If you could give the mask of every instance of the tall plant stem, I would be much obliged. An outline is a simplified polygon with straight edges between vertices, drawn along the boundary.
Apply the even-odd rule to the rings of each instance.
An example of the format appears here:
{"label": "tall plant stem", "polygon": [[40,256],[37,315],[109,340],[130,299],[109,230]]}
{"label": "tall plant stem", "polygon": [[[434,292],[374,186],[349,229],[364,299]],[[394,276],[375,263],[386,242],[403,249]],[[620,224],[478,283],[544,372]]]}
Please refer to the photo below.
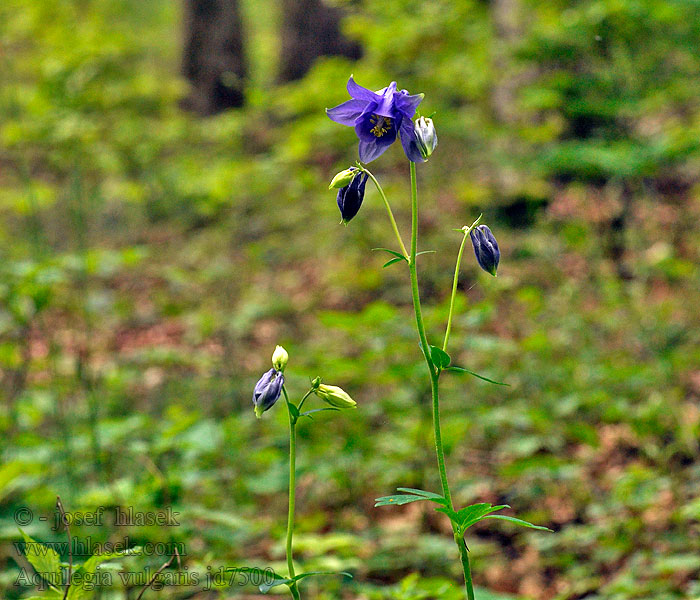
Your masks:
{"label": "tall plant stem", "polygon": [[[415,163],[411,161],[410,167],[412,217],[411,248],[409,259],[409,266],[413,303],[417,328],[423,353],[429,372],[431,383],[432,406],[435,446],[441,484],[443,494],[450,508],[454,510],[447,476],[444,452],[441,433],[439,407],[439,373],[432,359],[422,315],[416,265],[418,219],[416,170]],[[453,524],[455,538],[464,572],[464,577],[468,600],[474,600],[474,594],[468,552],[463,536],[459,534]]]}
{"label": "tall plant stem", "polygon": [[390,205],[386,196],[382,188],[377,180],[371,172],[363,167],[363,171],[372,179],[384,202],[391,225],[402,252],[404,256],[408,259],[409,255],[404,244]]}
{"label": "tall plant stem", "polygon": [[[288,515],[286,541],[286,554],[289,576],[290,580],[295,577],[295,572],[293,562],[293,544],[295,501],[296,455],[296,419],[289,408],[289,401],[286,390],[283,386],[283,390],[288,410],[290,431],[289,456],[289,494]],[[300,600],[300,596],[296,582],[292,582],[289,587],[292,597],[296,600]]]}

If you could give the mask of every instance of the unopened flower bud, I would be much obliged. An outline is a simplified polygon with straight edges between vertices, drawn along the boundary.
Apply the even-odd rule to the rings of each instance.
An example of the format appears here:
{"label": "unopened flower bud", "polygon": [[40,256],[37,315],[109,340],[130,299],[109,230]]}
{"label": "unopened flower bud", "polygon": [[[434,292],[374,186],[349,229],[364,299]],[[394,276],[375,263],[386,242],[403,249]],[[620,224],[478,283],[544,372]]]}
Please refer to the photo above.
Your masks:
{"label": "unopened flower bud", "polygon": [[422,158],[426,160],[430,157],[437,145],[438,140],[435,128],[432,119],[423,117],[419,117],[414,124],[415,143]]}
{"label": "unopened flower bud", "polygon": [[255,387],[253,397],[253,403],[256,416],[261,419],[263,413],[272,407],[280,397],[284,380],[283,373],[276,371],[273,367],[260,378]]}
{"label": "unopened flower bud", "polygon": [[360,208],[364,199],[365,187],[368,176],[365,172],[364,174],[358,172],[349,184],[338,190],[337,199],[337,203],[341,213],[342,222],[346,224],[356,215]]}
{"label": "unopened flower bud", "polygon": [[313,390],[319,389],[318,388],[321,382],[321,378],[317,376],[317,377],[312,380],[311,382],[311,386]]}
{"label": "unopened flower bud", "polygon": [[329,189],[342,188],[349,184],[350,184],[358,170],[356,167],[351,167],[336,174],[329,185]]}
{"label": "unopened flower bud", "polygon": [[336,408],[356,408],[356,402],[343,390],[339,387],[330,385],[320,384],[315,391],[316,395],[330,405]]}
{"label": "unopened flower bud", "polygon": [[479,225],[469,233],[471,238],[477,260],[482,269],[496,277],[500,256],[500,251],[496,240],[488,226],[484,225]]}
{"label": "unopened flower bud", "polygon": [[283,372],[287,364],[288,360],[288,354],[286,350],[281,346],[277,345],[273,353],[272,358],[272,365],[276,371]]}

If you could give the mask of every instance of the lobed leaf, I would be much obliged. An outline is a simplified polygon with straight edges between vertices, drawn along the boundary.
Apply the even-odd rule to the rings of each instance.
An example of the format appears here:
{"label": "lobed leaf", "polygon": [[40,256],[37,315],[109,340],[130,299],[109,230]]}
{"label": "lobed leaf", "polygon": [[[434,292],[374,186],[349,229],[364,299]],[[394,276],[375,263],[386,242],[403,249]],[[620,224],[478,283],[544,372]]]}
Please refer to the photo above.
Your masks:
{"label": "lobed leaf", "polygon": [[507,505],[502,505],[494,506],[490,504],[480,503],[463,508],[457,513],[460,520],[459,525],[462,532],[466,531],[469,527],[483,519],[485,515],[501,510],[505,508],[511,508]]}
{"label": "lobed leaf", "polygon": [[443,507],[437,508],[435,510],[444,514],[453,522],[458,525],[458,520],[457,513],[453,510],[447,506]]}

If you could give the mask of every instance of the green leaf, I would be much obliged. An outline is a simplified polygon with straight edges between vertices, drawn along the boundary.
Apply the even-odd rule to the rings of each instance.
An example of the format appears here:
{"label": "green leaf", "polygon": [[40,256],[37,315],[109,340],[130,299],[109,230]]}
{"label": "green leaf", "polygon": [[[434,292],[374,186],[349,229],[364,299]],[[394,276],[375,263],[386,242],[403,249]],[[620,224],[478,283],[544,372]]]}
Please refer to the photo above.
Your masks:
{"label": "green leaf", "polygon": [[450,356],[444,351],[442,349],[435,346],[430,346],[432,360],[435,365],[438,369],[445,369],[449,367],[451,360]]}
{"label": "green leaf", "polygon": [[316,571],[314,572],[308,572],[297,575],[293,578],[294,581],[298,581],[302,579],[310,576],[329,575],[341,575],[349,578],[353,578],[352,574],[347,572],[325,571]]}
{"label": "green leaf", "polygon": [[292,416],[295,420],[299,418],[300,414],[297,406],[291,403],[292,402],[287,402],[288,409]]}
{"label": "green leaf", "polygon": [[426,501],[431,499],[424,496],[401,494],[383,497],[375,499],[375,507],[393,505],[402,505],[418,501]]}
{"label": "green leaf", "polygon": [[259,591],[263,594],[267,594],[271,589],[278,586],[292,583],[294,580],[287,578],[280,577],[282,578],[277,578],[272,581],[268,583],[263,583],[258,586]]}
{"label": "green leaf", "polygon": [[74,572],[81,575],[79,580],[81,584],[72,583],[67,596],[67,600],[85,600],[94,596],[94,590],[91,585],[84,585],[92,580],[90,576],[94,574],[99,565],[110,560],[126,556],[137,555],[141,553],[141,547],[135,547],[123,551],[111,552],[93,555],[83,564],[78,567]]}
{"label": "green leaf", "polygon": [[261,584],[258,589],[261,593],[266,594],[274,587],[281,585],[288,585],[310,576],[327,575],[341,575],[352,578],[351,574],[346,572],[324,571],[317,571],[315,572],[309,572],[300,574],[291,579],[275,574],[275,579],[268,583]]}
{"label": "green leaf", "polygon": [[505,383],[496,381],[483,376],[462,367],[454,366],[448,366],[446,370],[458,373],[465,374],[469,374],[480,379],[493,384],[503,386],[510,386],[510,384]]}
{"label": "green leaf", "polygon": [[447,504],[446,499],[442,496],[435,493],[413,488],[405,488],[401,487],[396,489],[400,492],[405,492],[411,494],[425,497],[425,498],[436,502],[442,504]]}
{"label": "green leaf", "polygon": [[115,558],[137,555],[141,554],[141,547],[135,547],[123,551],[111,552],[93,555],[85,561],[85,562],[80,568],[84,573],[94,574],[98,566],[105,562],[106,562]]}
{"label": "green leaf", "polygon": [[443,507],[437,508],[435,510],[444,514],[447,515],[450,520],[456,524],[459,525],[458,517],[456,512],[447,506]]}
{"label": "green leaf", "polygon": [[494,512],[496,512],[505,508],[511,508],[507,505],[502,505],[494,506],[488,503],[480,503],[466,507],[457,512],[458,522],[461,532],[463,533],[472,525],[482,520],[484,516]]}
{"label": "green leaf", "polygon": [[488,519],[498,519],[510,522],[521,526],[538,530],[548,531],[552,532],[553,530],[543,526],[538,526],[523,520],[513,517],[501,515],[488,515],[481,518],[481,520]]}
{"label": "green leaf", "polygon": [[257,574],[262,573],[271,574],[274,578],[272,581],[263,583],[258,586],[259,591],[264,594],[266,594],[274,587],[281,585],[292,583],[293,580],[268,569],[270,568],[263,569],[259,567],[228,567],[224,570],[239,573],[253,573]]}
{"label": "green leaf", "polygon": [[402,260],[406,260],[408,262],[405,256],[399,252],[386,248],[374,248],[371,250],[381,250],[386,252]]}
{"label": "green leaf", "polygon": [[383,267],[384,268],[385,268],[403,260],[405,260],[404,256],[399,258],[395,258],[391,259],[384,264]]}
{"label": "green leaf", "polygon": [[417,256],[430,253],[436,253],[436,251],[434,250],[428,250],[430,251],[425,251],[417,252],[416,255]]}
{"label": "green leaf", "polygon": [[24,551],[26,557],[36,572],[50,583],[55,584],[61,581],[61,575],[60,558],[57,552],[51,548],[37,542],[20,529],[20,532],[24,539],[26,545]]}
{"label": "green leaf", "polygon": [[340,409],[335,407],[326,407],[322,408],[319,408],[310,410],[300,414],[299,417],[307,417],[311,418],[312,414],[324,411],[340,411]]}

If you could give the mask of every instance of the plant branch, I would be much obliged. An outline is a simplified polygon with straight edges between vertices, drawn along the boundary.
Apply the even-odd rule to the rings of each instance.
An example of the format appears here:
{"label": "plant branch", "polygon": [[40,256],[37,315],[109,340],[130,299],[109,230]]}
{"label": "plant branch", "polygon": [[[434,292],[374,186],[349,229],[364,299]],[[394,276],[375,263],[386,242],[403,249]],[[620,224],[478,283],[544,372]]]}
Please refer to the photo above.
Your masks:
{"label": "plant branch", "polygon": [[456,262],[454,275],[447,323],[442,350],[446,352],[451,330],[454,307],[462,257],[466,241],[470,233],[479,222],[481,219],[482,215],[478,215],[480,216],[473,222],[471,226],[462,228],[463,234],[463,238],[459,250]]}
{"label": "plant branch", "polygon": [[391,225],[404,257],[408,260],[409,259],[409,255],[404,244],[391,208],[387,198],[381,186],[378,181],[372,173],[364,167],[360,167],[373,181],[384,202]]}
{"label": "plant branch", "polygon": [[178,565],[181,567],[179,554],[176,548],[174,553],[167,562],[164,563],[154,574],[149,581],[141,590],[136,600],[140,600],[147,589],[151,587],[161,573],[172,564],[173,560],[177,557]]}

